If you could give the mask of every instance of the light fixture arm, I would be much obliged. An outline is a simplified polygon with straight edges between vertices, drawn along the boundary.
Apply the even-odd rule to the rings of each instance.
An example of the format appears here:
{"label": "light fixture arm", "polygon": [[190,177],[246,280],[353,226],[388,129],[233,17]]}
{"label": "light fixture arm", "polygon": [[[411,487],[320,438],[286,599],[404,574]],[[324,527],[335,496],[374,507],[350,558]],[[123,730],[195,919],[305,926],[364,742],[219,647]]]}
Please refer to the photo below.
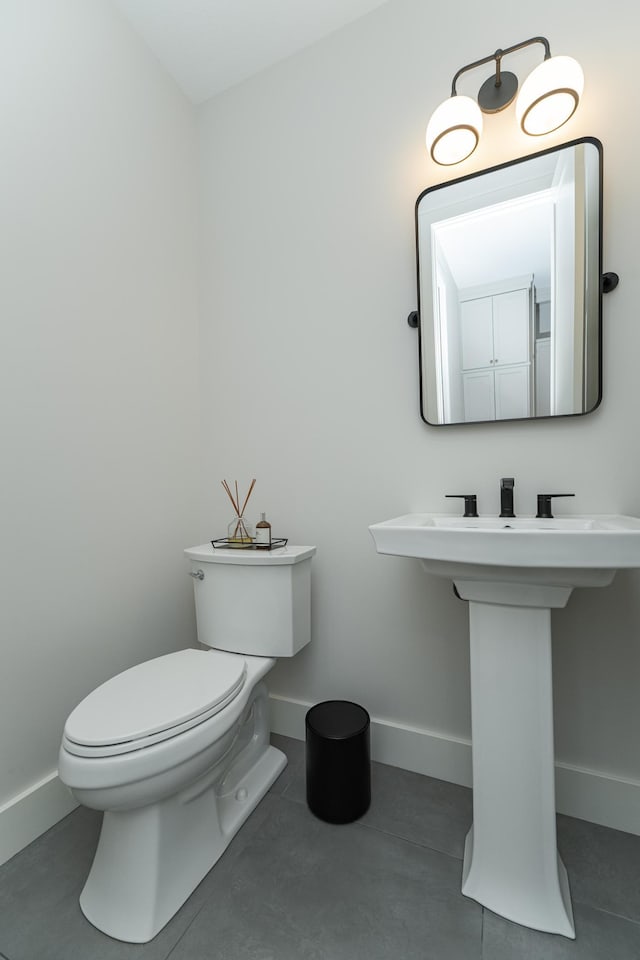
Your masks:
{"label": "light fixture arm", "polygon": [[451,96],[457,96],[457,92],[456,85],[457,81],[462,74],[492,61],[496,62],[496,73],[495,84],[498,88],[502,84],[501,75],[501,60],[505,56],[535,43],[541,43],[544,47],[545,51],[544,60],[550,59],[551,55],[549,41],[543,37],[534,37],[516,44],[504,49],[498,49],[492,54],[464,66],[457,71],[452,80]]}

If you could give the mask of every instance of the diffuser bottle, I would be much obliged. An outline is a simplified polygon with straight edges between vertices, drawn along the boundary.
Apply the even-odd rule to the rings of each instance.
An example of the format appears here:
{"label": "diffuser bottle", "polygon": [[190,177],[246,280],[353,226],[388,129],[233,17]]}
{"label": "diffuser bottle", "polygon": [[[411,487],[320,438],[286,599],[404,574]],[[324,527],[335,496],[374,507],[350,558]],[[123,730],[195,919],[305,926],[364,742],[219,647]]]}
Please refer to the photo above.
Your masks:
{"label": "diffuser bottle", "polygon": [[253,530],[252,525],[240,515],[236,515],[228,526],[228,545],[231,547],[246,547],[251,545],[254,539]]}
{"label": "diffuser bottle", "polygon": [[237,481],[235,481],[235,497],[227,480],[221,481],[235,511],[235,516],[228,526],[227,537],[227,543],[229,547],[238,548],[251,548],[253,544],[254,532],[252,526],[244,519],[244,515],[246,507],[256,482],[255,477],[252,481],[242,505]]}
{"label": "diffuser bottle", "polygon": [[256,525],[254,542],[256,549],[260,549],[269,550],[271,547],[271,525],[266,519],[265,513],[261,513],[261,519]]}

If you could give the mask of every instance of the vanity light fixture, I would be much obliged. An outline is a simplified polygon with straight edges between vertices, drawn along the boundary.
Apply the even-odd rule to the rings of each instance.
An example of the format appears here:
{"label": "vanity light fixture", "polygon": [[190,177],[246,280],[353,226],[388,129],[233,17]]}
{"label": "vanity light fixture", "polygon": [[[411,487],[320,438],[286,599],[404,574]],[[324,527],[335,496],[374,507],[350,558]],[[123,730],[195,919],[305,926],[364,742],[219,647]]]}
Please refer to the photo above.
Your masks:
{"label": "vanity light fixture", "polygon": [[[543,37],[534,37],[494,53],[464,66],[458,70],[452,81],[451,96],[437,107],[430,119],[426,133],[427,150],[434,161],[442,165],[453,165],[467,158],[475,150],[482,132],[482,113],[499,113],[513,102],[518,91],[519,80],[515,74],[501,69],[502,57],[535,43],[541,43],[544,48],[544,59],[524,81],[516,102],[516,118],[522,130],[532,136],[547,134],[563,125],[575,112],[585,84],[583,72],[577,61],[567,56],[552,57],[548,40]],[[472,97],[457,95],[456,83],[462,74],[492,61],[495,61],[495,75],[490,77],[481,85],[476,102]]]}

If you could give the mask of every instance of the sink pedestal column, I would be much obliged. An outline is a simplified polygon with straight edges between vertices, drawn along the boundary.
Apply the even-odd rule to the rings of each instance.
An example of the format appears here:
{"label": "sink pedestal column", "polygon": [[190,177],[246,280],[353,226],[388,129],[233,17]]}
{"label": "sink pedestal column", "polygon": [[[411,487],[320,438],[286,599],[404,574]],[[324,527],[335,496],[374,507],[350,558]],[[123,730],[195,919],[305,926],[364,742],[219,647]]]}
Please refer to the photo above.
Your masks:
{"label": "sink pedestal column", "polygon": [[572,588],[455,580],[459,595],[470,602],[471,683],[474,821],[465,843],[462,893],[509,920],[535,929],[574,938],[575,932],[566,870],[557,852],[556,839],[550,607],[565,606]]}

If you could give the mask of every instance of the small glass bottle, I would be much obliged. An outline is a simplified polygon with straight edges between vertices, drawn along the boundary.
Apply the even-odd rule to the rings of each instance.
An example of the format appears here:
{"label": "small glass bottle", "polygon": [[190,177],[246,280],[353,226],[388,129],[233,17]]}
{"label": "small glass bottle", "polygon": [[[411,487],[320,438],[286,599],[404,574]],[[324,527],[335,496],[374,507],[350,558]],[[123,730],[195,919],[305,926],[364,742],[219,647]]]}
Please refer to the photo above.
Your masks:
{"label": "small glass bottle", "polygon": [[271,546],[271,525],[266,519],[265,513],[261,513],[261,520],[256,524],[255,533],[255,538],[254,542],[256,549],[270,550]]}
{"label": "small glass bottle", "polygon": [[247,548],[251,546],[254,538],[252,525],[241,516],[235,516],[228,526],[228,546],[236,548]]}

